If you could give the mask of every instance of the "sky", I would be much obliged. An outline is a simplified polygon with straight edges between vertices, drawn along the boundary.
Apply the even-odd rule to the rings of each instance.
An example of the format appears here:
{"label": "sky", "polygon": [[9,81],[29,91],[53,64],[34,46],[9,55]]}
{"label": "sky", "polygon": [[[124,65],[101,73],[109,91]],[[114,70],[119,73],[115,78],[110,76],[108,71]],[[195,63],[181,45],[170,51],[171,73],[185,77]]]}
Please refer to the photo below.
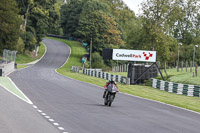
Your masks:
{"label": "sky", "polygon": [[124,2],[125,3],[126,3],[129,8],[134,11],[136,15],[139,13],[139,9],[138,5],[139,5],[145,0],[123,0]]}

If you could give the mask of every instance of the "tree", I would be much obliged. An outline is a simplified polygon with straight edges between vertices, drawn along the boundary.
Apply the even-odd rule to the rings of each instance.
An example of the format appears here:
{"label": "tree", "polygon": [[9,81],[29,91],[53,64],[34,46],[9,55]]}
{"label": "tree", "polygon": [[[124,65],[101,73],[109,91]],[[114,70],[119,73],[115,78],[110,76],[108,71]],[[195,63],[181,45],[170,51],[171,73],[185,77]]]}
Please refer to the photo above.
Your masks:
{"label": "tree", "polygon": [[78,24],[79,22],[79,18],[82,10],[83,2],[84,4],[83,0],[71,0],[70,3],[66,4],[61,7],[61,26],[63,29],[64,34],[68,36],[70,36],[77,37],[73,34],[77,31]]}
{"label": "tree", "polygon": [[143,20],[143,28],[144,32],[142,33],[146,34],[147,44],[145,45],[149,48],[147,49],[156,50],[158,53],[158,58],[162,61],[169,61],[170,59],[170,52],[174,52],[172,51],[171,50],[171,46],[176,45],[177,45],[177,41],[173,38],[173,29],[177,19],[180,17],[180,8],[177,7],[176,0],[164,0],[166,1],[160,0],[146,0],[148,1],[142,3],[142,7],[143,13],[141,16]]}
{"label": "tree", "polygon": [[[25,48],[31,50],[35,49],[35,45],[39,45],[39,43],[45,35],[49,32],[55,33],[59,31],[55,30],[58,26],[58,15],[56,11],[55,10],[54,4],[56,3],[56,0],[16,0],[21,10],[20,11],[20,16],[21,14],[24,18],[23,28],[24,30],[21,36],[23,39],[25,44]],[[36,43],[35,41],[36,39]]]}
{"label": "tree", "polygon": [[107,26],[104,24],[106,23],[104,18],[102,14],[104,14],[105,13],[101,12],[95,11],[97,12],[93,12],[82,18],[79,22],[79,24],[77,29],[77,33],[75,33],[85,41],[89,43],[92,38],[93,42],[93,51],[102,51],[102,47],[103,48],[105,47],[104,36],[105,33],[107,29]]}
{"label": "tree", "polygon": [[16,42],[17,42],[19,38],[19,34],[21,19],[19,15],[18,14],[19,10],[15,1],[13,0],[1,0],[0,3],[0,52],[4,51],[3,50],[3,49],[7,49],[14,50],[17,44]]}

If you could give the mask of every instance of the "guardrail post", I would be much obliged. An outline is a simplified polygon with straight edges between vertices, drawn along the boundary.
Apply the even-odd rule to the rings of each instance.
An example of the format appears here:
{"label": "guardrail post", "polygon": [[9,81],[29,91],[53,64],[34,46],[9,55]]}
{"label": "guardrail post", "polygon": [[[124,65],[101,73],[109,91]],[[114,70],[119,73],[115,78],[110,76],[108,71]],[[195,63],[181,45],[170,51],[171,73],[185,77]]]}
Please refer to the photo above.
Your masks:
{"label": "guardrail post", "polygon": [[183,93],[183,87],[184,85],[179,83],[178,85],[177,94],[178,94],[182,95]]}
{"label": "guardrail post", "polygon": [[194,85],[189,85],[188,88],[187,96],[193,96],[194,89]]}
{"label": "guardrail post", "polygon": [[160,85],[160,90],[163,90],[164,92],[165,88],[165,81],[161,80]]}
{"label": "guardrail post", "polygon": [[155,88],[156,88],[157,80],[158,79],[153,79],[152,87]]}
{"label": "guardrail post", "polygon": [[168,87],[168,92],[171,92],[172,94],[173,90],[173,82],[169,82]]}
{"label": "guardrail post", "polygon": [[118,75],[118,82],[121,82],[121,75]]}

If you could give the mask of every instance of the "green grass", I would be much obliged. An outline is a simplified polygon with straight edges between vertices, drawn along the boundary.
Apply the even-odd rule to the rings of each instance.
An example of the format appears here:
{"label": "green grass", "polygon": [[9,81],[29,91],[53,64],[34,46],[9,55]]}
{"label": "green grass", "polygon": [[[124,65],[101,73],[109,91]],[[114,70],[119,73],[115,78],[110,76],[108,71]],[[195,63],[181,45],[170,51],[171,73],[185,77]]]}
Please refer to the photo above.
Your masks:
{"label": "green grass", "polygon": [[[169,75],[169,79],[166,78],[166,73],[165,75],[164,71],[162,71],[163,75],[164,75],[166,80],[169,81],[178,83],[189,84],[196,85],[200,85],[200,69],[198,67],[198,73],[199,75],[197,77],[193,77],[193,73],[189,71],[191,70],[188,69],[187,73],[185,69],[184,68],[182,72],[180,68],[179,72],[177,72],[177,69],[173,68],[175,69],[167,69],[167,74]],[[160,78],[159,76],[158,78]]]}
{"label": "green grass", "polygon": [[17,68],[18,69],[20,69],[25,68],[29,65],[27,64],[35,61],[39,59],[44,55],[45,51],[45,49],[46,49],[44,44],[42,42],[41,44],[38,52],[38,56],[36,57],[32,56],[31,52],[27,51],[25,53],[21,54],[17,54],[16,58]]}
{"label": "green grass", "polygon": [[8,77],[0,77],[0,85],[1,85],[6,88],[6,89],[19,97],[24,100],[28,102],[30,101],[25,97],[23,93],[20,93],[22,92],[18,90],[9,79]]}
{"label": "green grass", "polygon": [[32,53],[28,51],[24,51],[26,52],[22,54],[17,54],[16,59],[16,63],[19,64],[26,64],[41,58],[45,52],[45,45],[41,43],[41,45],[38,52],[38,56],[36,57],[32,56]]}
{"label": "green grass", "polygon": [[17,69],[22,69],[27,67],[29,66],[25,65],[18,64],[17,67]]}
{"label": "green grass", "polygon": [[[173,93],[170,93],[156,89],[152,88],[153,87],[134,85],[125,85],[118,83],[118,85],[120,92],[128,93],[129,94],[158,101],[162,102],[181,107],[189,109],[195,111],[200,112],[200,98],[198,97],[190,97],[182,95],[178,95]],[[103,93],[103,86],[105,85],[106,81],[106,80],[94,77],[87,76],[79,73],[74,73],[70,71],[72,65],[73,66],[81,66],[80,59],[82,55],[86,53],[85,49],[82,47],[80,43],[72,41],[68,41],[63,39],[59,39],[51,38],[52,39],[64,42],[65,43],[71,47],[71,55],[68,62],[61,68],[57,70],[60,73],[64,75],[72,78],[78,80],[86,82],[97,85],[102,87],[102,95]]]}

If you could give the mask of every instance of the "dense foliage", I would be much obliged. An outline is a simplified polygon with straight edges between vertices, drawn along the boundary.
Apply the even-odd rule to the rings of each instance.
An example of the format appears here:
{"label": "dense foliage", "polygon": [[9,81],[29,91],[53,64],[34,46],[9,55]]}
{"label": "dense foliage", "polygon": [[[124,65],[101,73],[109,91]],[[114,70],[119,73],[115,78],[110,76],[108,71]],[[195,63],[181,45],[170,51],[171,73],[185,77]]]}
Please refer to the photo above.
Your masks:
{"label": "dense foliage", "polygon": [[0,52],[2,52],[4,48],[5,49],[16,50],[20,53],[24,53],[24,50],[29,50],[31,51],[35,49],[39,44],[39,43],[42,39],[47,33],[53,33],[57,34],[59,31],[58,32],[59,26],[58,19],[59,21],[59,16],[55,9],[55,6],[56,0],[1,0],[0,3]]}
{"label": "dense foliage", "polygon": [[18,14],[19,10],[17,9],[17,5],[15,1],[13,0],[1,0],[0,3],[0,53],[2,53],[3,49],[8,49],[13,50],[15,49],[17,44],[16,42],[19,38],[19,31],[21,20],[19,15]]}

